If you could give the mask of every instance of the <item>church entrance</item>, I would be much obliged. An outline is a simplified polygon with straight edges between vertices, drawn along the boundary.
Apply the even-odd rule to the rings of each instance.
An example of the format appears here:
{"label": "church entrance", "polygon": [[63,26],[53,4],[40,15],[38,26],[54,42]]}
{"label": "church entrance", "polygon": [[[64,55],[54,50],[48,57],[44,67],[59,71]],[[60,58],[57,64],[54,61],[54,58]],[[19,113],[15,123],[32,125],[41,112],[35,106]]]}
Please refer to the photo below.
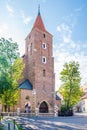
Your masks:
{"label": "church entrance", "polygon": [[40,104],[39,111],[41,113],[48,113],[48,106],[46,102],[44,101]]}

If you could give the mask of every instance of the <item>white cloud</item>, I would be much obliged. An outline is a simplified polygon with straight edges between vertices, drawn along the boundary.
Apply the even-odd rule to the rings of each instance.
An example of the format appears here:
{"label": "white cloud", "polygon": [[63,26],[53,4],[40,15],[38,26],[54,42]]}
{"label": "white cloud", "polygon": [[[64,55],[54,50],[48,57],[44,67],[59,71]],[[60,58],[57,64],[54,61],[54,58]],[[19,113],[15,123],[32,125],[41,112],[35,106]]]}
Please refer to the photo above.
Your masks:
{"label": "white cloud", "polygon": [[71,44],[70,44],[73,49],[77,46],[72,40]]}
{"label": "white cloud", "polygon": [[80,7],[74,10],[76,12],[81,12],[81,11],[83,7]]}
{"label": "white cloud", "polygon": [[14,11],[12,7],[11,6],[7,4],[6,7],[10,15],[13,16],[14,15]]}
{"label": "white cloud", "polygon": [[70,43],[71,41],[72,30],[70,26],[64,23],[61,23],[61,24],[57,26],[57,30],[62,38],[64,44],[65,43]]}
{"label": "white cloud", "polygon": [[27,24],[32,20],[32,17],[30,16],[25,16],[24,12],[22,10],[21,14],[24,24],[28,25]]}
{"label": "white cloud", "polygon": [[3,36],[7,37],[8,33],[8,25],[4,23],[2,24],[0,24],[0,37],[5,37]]}
{"label": "white cloud", "polygon": [[32,20],[32,17],[28,17],[24,18],[24,23],[27,24]]}
{"label": "white cloud", "polygon": [[[26,36],[24,35],[23,31],[21,31],[21,29],[16,30],[16,28],[15,29],[11,27],[10,27],[11,26],[5,23],[2,24],[0,24],[0,39],[1,37],[4,37],[4,38],[8,39],[8,38],[12,38],[13,41],[17,42],[19,44],[20,55],[23,55],[25,50],[25,43],[24,43],[25,41],[24,41],[24,37]],[[13,33],[13,32],[15,32]],[[20,36],[19,35],[20,34]],[[20,37],[21,36],[21,37]]]}
{"label": "white cloud", "polygon": [[71,35],[72,31],[69,25],[65,24],[66,23],[61,23],[61,24],[57,26],[57,31],[61,32],[65,33],[63,32],[70,33]]}
{"label": "white cloud", "polygon": [[83,43],[83,48],[87,48],[87,43],[85,43],[84,45]]}
{"label": "white cloud", "polygon": [[72,13],[67,16],[64,16],[63,18],[63,22],[64,20],[66,24],[67,23],[71,28],[75,27],[75,25],[76,25],[78,21],[78,17],[79,17],[83,8],[83,6],[75,9],[74,9]]}
{"label": "white cloud", "polygon": [[63,36],[63,39],[64,43],[70,43],[70,37],[68,36]]}

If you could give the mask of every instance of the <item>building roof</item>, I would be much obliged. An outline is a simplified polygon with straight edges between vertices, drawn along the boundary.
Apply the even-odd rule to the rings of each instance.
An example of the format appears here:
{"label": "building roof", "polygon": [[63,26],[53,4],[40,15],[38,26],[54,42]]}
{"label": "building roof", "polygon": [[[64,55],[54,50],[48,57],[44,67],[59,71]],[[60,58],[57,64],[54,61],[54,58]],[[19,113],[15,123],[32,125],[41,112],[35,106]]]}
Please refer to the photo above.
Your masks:
{"label": "building roof", "polygon": [[45,28],[42,18],[40,12],[40,5],[38,8],[38,14],[36,18],[35,22],[33,26],[33,28],[37,28],[51,35]]}
{"label": "building roof", "polygon": [[37,27],[39,29],[43,31],[47,31],[45,29],[45,27],[42,20],[41,15],[38,15],[33,26],[33,28]]}
{"label": "building roof", "polygon": [[56,100],[61,100],[61,99],[56,93]]}
{"label": "building roof", "polygon": [[43,21],[40,14],[40,4],[38,7],[38,13],[37,17],[33,26],[33,28],[37,27],[39,29],[43,31],[45,31],[45,27],[43,23]]}
{"label": "building roof", "polygon": [[21,89],[23,89],[32,90],[33,88],[33,87],[29,80],[28,79],[24,81],[19,85],[20,90]]}

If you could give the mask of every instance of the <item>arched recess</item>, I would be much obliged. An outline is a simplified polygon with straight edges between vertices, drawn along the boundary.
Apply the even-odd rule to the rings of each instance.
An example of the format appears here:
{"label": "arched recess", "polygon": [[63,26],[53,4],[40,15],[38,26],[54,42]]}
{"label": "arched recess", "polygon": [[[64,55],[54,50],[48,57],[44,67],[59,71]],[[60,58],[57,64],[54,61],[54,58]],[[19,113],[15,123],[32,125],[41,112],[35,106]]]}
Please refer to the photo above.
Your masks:
{"label": "arched recess", "polygon": [[42,102],[41,103],[39,107],[39,112],[42,113],[48,113],[48,104],[44,101]]}

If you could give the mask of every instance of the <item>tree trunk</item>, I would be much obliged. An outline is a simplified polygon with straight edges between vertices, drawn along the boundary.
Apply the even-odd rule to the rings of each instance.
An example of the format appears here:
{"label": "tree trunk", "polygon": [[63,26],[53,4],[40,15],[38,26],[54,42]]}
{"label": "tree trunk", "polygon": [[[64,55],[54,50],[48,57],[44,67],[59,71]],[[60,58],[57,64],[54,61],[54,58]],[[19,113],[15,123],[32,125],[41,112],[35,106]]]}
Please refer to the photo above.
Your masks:
{"label": "tree trunk", "polygon": [[4,111],[7,112],[7,105],[4,105]]}
{"label": "tree trunk", "polygon": [[3,111],[3,103],[2,105],[2,113]]}
{"label": "tree trunk", "polygon": [[13,117],[14,115],[14,104],[13,106]]}
{"label": "tree trunk", "polygon": [[8,112],[10,112],[10,106],[8,106]]}

